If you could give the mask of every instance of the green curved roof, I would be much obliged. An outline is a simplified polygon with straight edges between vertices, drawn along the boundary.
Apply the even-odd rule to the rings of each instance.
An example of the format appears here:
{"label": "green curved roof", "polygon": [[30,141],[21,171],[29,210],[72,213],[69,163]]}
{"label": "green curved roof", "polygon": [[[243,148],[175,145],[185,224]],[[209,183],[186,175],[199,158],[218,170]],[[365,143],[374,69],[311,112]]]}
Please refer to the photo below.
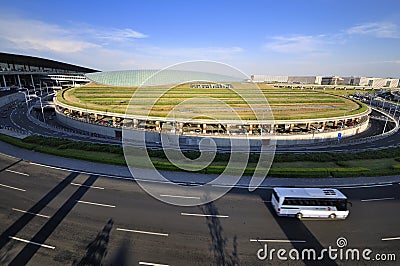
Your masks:
{"label": "green curved roof", "polygon": [[151,86],[175,84],[179,84],[190,81],[226,82],[240,82],[244,80],[243,78],[229,76],[210,73],[178,70],[128,70],[126,71],[116,71],[102,72],[86,74],[87,78],[99,84],[118,86],[134,86],[136,87],[141,85],[145,82],[145,86]]}

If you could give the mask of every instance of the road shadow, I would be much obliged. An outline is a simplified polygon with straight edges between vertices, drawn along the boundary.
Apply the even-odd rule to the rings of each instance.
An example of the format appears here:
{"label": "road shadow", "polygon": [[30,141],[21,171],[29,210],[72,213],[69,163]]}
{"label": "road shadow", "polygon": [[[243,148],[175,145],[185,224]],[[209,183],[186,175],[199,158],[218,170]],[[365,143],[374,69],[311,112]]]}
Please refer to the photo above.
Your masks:
{"label": "road shadow", "polygon": [[[71,211],[78,202],[81,199],[94,183],[99,176],[91,175],[85,181],[57,211],[48,221],[34,236],[30,241],[37,243],[45,243],[46,241],[54,231],[64,219]],[[14,259],[9,265],[26,265],[31,259],[41,246],[38,245],[26,245]],[[57,195],[53,195],[52,199],[53,198]],[[69,185],[70,181],[66,184]]]}
{"label": "road shadow", "polygon": [[102,265],[103,260],[107,254],[107,250],[110,236],[110,232],[112,228],[114,223],[112,219],[109,220],[102,230],[98,233],[96,237],[93,241],[89,243],[86,249],[86,253],[82,259],[78,263],[74,262],[73,265],[83,266],[84,265]]}
{"label": "road shadow", "polygon": [[41,199],[24,214],[19,218],[7,229],[0,235],[0,251],[10,240],[9,236],[14,236],[26,226],[35,216],[29,213],[37,214],[41,212],[47,205],[65,189],[65,187],[69,186],[72,181],[78,176],[78,173],[71,173],[51,190]]}
{"label": "road shadow", "polygon": [[15,243],[10,243],[7,247],[1,250],[0,251],[0,265],[8,265],[11,260],[13,255],[12,252],[15,247]]}
{"label": "road shadow", "polygon": [[118,249],[115,254],[110,260],[107,264],[108,265],[117,266],[121,266],[121,265],[125,266],[129,265],[133,265],[132,260],[133,262],[132,258],[129,257],[129,249],[132,249],[133,245],[134,244],[131,244],[129,240],[126,239],[122,241]]}
{"label": "road shadow", "polygon": [[[214,216],[207,216],[206,218],[207,224],[211,238],[211,244],[210,249],[212,252],[215,259],[216,265],[231,266],[239,265],[238,255],[238,251],[237,239],[236,235],[232,238],[233,248],[231,254],[227,248],[227,239],[224,235],[222,226],[219,218]],[[219,211],[213,202],[206,204],[199,207],[203,214],[212,215],[219,215]]]}
{"label": "road shadow", "polygon": [[[324,248],[318,240],[312,233],[304,224],[303,221],[296,218],[282,217],[277,216],[270,202],[271,198],[270,196],[268,197],[264,194],[259,195],[263,201],[266,208],[270,211],[271,215],[275,220],[285,234],[288,240],[306,240],[306,243],[296,242],[291,242],[294,248],[301,253],[302,249],[311,248],[316,250],[317,258],[321,254],[321,250]],[[331,260],[326,253],[322,260],[303,260],[305,265],[338,265],[335,261]]]}

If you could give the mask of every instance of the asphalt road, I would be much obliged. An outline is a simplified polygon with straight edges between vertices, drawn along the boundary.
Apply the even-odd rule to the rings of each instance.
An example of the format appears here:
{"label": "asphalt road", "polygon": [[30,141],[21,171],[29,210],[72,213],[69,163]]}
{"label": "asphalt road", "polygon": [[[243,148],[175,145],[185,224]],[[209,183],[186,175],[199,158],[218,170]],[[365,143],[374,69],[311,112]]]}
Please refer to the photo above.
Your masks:
{"label": "asphalt road", "polygon": [[[133,181],[113,179],[44,167],[1,155],[0,163],[0,265],[23,265],[100,265],[207,265],[267,265],[284,264],[293,265],[314,264],[309,261],[281,261],[275,255],[272,260],[260,261],[256,253],[267,243],[269,249],[294,249],[314,248],[318,250],[331,246],[337,249],[337,238],[344,237],[347,241],[347,248],[372,249],[371,258],[378,254],[393,254],[400,260],[400,193],[400,187],[398,183],[373,186],[341,188],[352,203],[349,217],[345,220],[301,220],[277,217],[272,210],[269,202],[271,189],[259,189],[252,193],[245,189],[235,189],[217,201],[197,207],[183,207],[168,205],[149,196]],[[201,197],[205,195],[188,195],[184,187],[179,189],[163,184],[153,184],[165,190],[164,196]],[[364,265],[366,261],[325,260],[326,265]],[[395,265],[395,262],[380,262],[381,265]],[[374,260],[371,265],[378,263]]]}

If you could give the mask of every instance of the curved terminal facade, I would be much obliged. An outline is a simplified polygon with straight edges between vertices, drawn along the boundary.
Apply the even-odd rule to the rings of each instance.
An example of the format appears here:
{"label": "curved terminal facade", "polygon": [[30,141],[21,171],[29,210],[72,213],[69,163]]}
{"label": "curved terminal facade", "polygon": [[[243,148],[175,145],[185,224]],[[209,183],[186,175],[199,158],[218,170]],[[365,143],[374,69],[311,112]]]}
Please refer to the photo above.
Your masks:
{"label": "curved terminal facade", "polygon": [[[109,111],[90,110],[86,108],[78,107],[59,101],[56,96],[55,101],[58,120],[69,126],[101,135],[112,137],[122,138],[122,128],[129,128],[146,132],[146,141],[153,142],[159,142],[161,133],[179,135],[183,143],[197,145],[202,138],[209,137],[215,139],[217,143],[224,143],[224,139],[235,137],[240,138],[245,137],[255,142],[251,145],[258,145],[263,141],[276,140],[278,145],[292,145],[326,141],[354,135],[360,133],[368,128],[370,109],[356,114],[325,118],[278,120],[271,119],[259,120],[225,120],[199,119],[195,120],[176,117],[143,116],[132,114],[125,114]],[[227,87],[231,86],[231,82],[242,82],[244,81],[234,77],[184,71],[169,71],[162,76],[149,82],[148,78],[155,74],[157,70],[146,70],[142,71],[124,71],[93,73],[85,75],[97,84],[117,86],[139,86],[147,80],[148,85],[156,85],[175,84],[189,79],[195,81],[210,80],[219,82],[215,84],[196,82],[190,85],[199,88],[203,86]]]}

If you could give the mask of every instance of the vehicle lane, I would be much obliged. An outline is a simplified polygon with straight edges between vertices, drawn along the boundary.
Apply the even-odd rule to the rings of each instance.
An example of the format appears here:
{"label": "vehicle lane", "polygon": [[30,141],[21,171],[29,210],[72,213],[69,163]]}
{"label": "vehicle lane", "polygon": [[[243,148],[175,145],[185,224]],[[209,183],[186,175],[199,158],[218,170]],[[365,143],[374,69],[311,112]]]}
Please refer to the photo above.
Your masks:
{"label": "vehicle lane", "polygon": [[[262,265],[255,255],[262,243],[249,240],[269,240],[270,247],[292,247],[301,248],[306,245],[320,248],[335,243],[338,236],[347,237],[350,244],[356,247],[370,245],[378,250],[396,250],[399,241],[393,240],[382,241],[382,238],[399,237],[399,217],[397,213],[389,213],[387,209],[399,209],[398,185],[379,187],[342,189],[353,203],[349,218],[343,221],[321,221],[305,220],[277,217],[269,205],[271,189],[258,189],[254,194],[242,189],[235,189],[217,201],[197,207],[179,207],[160,202],[148,195],[134,182],[96,177],[89,182],[91,176],[77,173],[51,200],[35,213],[58,218],[47,225],[50,219],[35,215],[15,236],[30,241],[39,231],[48,236],[42,244],[54,246],[54,250],[41,247],[30,260],[31,263],[68,263],[88,260],[94,254],[96,258],[104,256],[103,262],[107,264],[122,260],[134,264],[141,262],[151,262],[175,265],[185,265],[189,262],[194,265],[215,264],[222,261],[238,261],[256,265]],[[2,182],[16,180],[12,185],[20,185],[27,184],[27,192],[18,192],[7,190],[0,194],[1,215],[9,218],[1,221],[1,227],[5,230],[25,214],[11,208],[28,211],[39,202],[55,187],[72,173],[22,163],[13,166],[13,170],[28,173],[29,177],[7,172],[1,172]],[[1,250],[10,256],[8,262],[14,259],[27,246],[33,245],[16,240],[11,241]],[[360,201],[368,197],[395,197],[395,200],[364,202]],[[112,205],[116,208],[77,203],[77,200]],[[181,191],[169,187],[166,195],[183,195]],[[182,216],[181,213],[201,214],[210,216]],[[82,188],[79,198],[72,196]],[[70,185],[71,183],[80,184],[85,186]],[[105,189],[91,188],[100,187]]]}

